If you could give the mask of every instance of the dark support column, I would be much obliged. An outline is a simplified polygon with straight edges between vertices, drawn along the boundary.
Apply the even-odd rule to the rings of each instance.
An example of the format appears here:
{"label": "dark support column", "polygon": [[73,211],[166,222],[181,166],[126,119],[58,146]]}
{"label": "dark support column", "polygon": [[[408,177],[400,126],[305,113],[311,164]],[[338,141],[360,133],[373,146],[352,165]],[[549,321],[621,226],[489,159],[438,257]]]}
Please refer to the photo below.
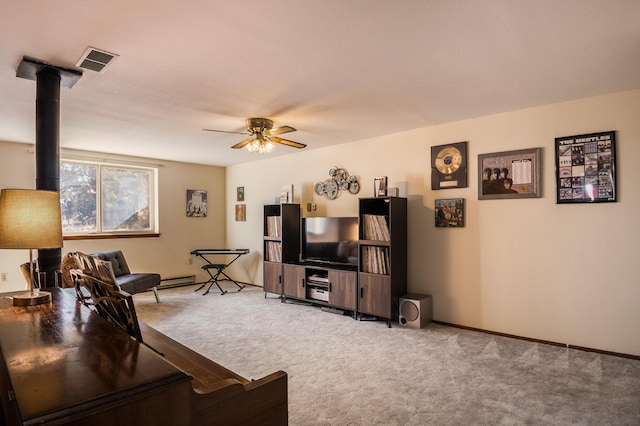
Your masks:
{"label": "dark support column", "polygon": [[[59,141],[60,95],[60,74],[55,70],[45,68],[37,73],[36,120],[36,146],[35,150],[36,162],[36,190],[47,190],[59,192],[60,188],[59,170],[60,146]],[[38,249],[38,256],[39,270],[47,274],[46,285],[50,287],[55,285],[55,271],[61,269],[62,249]]]}
{"label": "dark support column", "polygon": [[[57,67],[29,57],[24,57],[15,73],[18,77],[37,81],[36,112],[36,190],[47,190],[59,192],[60,188],[59,170],[60,166],[60,147],[59,138],[60,116],[60,85],[71,88],[82,76],[81,71]],[[61,249],[39,249],[38,254],[39,271],[46,272],[46,286],[51,287],[55,285],[55,271],[61,270]]]}

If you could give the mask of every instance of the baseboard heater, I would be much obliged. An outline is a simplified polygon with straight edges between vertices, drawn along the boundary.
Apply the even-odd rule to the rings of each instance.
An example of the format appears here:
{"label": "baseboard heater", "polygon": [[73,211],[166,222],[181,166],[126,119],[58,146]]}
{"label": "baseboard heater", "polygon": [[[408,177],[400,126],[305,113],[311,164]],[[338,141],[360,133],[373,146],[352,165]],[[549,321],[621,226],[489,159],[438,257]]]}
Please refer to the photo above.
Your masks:
{"label": "baseboard heater", "polygon": [[157,289],[171,288],[175,287],[192,285],[196,283],[196,275],[186,275],[188,276],[183,276],[161,279],[161,282]]}

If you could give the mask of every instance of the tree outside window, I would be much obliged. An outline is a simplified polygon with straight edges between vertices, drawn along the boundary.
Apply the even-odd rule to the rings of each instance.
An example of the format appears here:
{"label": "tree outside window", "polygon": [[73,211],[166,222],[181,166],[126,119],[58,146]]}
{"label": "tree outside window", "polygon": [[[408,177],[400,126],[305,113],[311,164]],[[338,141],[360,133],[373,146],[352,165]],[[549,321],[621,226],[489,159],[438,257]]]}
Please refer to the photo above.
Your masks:
{"label": "tree outside window", "polygon": [[60,172],[60,190],[63,230],[64,234],[129,233],[157,232],[154,225],[158,222],[155,217],[155,169],[113,165],[94,164],[85,162],[61,161]]}

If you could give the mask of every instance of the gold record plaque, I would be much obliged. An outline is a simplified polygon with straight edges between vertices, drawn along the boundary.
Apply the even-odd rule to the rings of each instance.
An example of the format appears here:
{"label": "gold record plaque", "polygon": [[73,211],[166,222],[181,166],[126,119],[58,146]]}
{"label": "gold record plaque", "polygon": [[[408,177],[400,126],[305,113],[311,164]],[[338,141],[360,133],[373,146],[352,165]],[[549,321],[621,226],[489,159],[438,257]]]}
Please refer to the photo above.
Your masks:
{"label": "gold record plaque", "polygon": [[467,187],[467,164],[466,151],[467,141],[453,144],[436,146],[431,147],[432,171],[432,190],[442,189]]}

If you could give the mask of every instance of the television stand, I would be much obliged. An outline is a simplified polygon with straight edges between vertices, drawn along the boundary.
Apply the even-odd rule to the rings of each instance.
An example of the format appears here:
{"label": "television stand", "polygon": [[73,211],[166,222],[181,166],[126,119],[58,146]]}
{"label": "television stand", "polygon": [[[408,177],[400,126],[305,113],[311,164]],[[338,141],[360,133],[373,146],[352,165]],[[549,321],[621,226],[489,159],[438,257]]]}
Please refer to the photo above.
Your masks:
{"label": "television stand", "polygon": [[349,265],[330,265],[304,262],[306,263],[283,263],[283,303],[290,299],[302,301],[321,306],[321,308],[335,310],[342,313],[346,311],[351,312],[355,320],[357,312],[357,271],[355,266]]}

